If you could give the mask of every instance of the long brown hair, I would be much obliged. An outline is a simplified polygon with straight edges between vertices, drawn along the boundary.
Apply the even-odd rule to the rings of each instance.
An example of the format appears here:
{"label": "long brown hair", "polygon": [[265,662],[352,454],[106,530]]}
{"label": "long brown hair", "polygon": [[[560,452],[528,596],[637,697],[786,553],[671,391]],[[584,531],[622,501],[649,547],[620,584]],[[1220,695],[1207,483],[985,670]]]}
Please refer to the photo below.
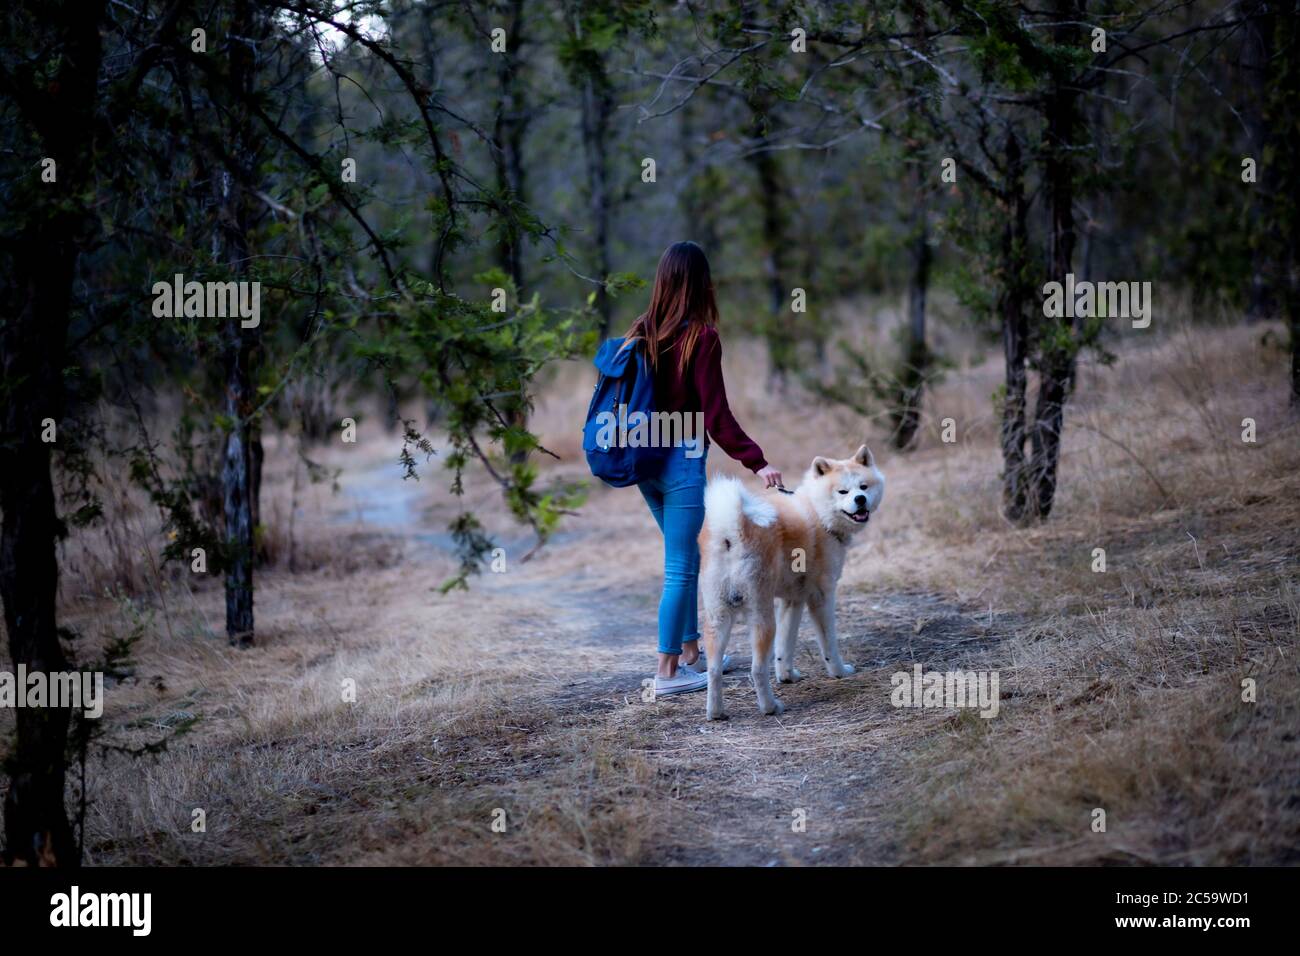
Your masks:
{"label": "long brown hair", "polygon": [[652,367],[657,367],[658,352],[680,332],[679,371],[684,368],[697,343],[701,329],[717,327],[718,311],[708,261],[700,246],[690,240],[669,245],[659,260],[649,306],[636,320],[625,336],[626,343],[644,342],[647,357]]}

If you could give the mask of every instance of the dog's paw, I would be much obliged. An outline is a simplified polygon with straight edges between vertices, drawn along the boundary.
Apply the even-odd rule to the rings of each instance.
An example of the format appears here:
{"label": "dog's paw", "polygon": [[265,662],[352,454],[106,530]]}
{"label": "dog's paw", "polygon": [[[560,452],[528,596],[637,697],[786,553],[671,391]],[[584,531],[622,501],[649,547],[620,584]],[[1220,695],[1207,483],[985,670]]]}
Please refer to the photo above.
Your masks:
{"label": "dog's paw", "polygon": [[706,719],[712,721],[721,721],[729,719],[729,715],[724,710],[720,709],[707,708],[706,713]]}
{"label": "dog's paw", "polygon": [[760,710],[763,715],[768,716],[776,716],[782,714],[785,709],[783,704],[780,700],[773,698],[770,708],[763,708],[760,704]]}
{"label": "dog's paw", "polygon": [[777,677],[780,683],[793,683],[805,677],[798,669],[791,668],[789,672],[785,673],[778,672]]}
{"label": "dog's paw", "polygon": [[856,672],[855,666],[846,663],[842,663],[838,673],[832,673],[832,676],[838,678],[846,677]]}

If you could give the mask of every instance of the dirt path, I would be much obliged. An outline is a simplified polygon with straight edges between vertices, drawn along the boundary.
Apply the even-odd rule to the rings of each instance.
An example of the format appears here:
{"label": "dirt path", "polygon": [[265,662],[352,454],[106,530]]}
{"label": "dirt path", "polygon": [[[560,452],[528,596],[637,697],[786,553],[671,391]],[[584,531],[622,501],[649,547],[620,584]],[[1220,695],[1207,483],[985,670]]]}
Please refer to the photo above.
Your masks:
{"label": "dirt path", "polygon": [[[586,549],[606,548],[588,514],[569,521],[564,537],[548,545],[538,558],[502,574],[484,574],[471,584],[483,601],[506,600],[529,607],[530,618],[546,620],[545,639],[569,649],[571,669],[558,669],[551,680],[533,685],[531,700],[515,700],[520,710],[548,714],[529,742],[530,759],[545,765],[546,739],[622,740],[662,780],[672,780],[673,819],[690,823],[642,852],[642,862],[747,865],[886,863],[897,861],[898,847],[889,810],[889,784],[910,715],[889,706],[889,675],[918,661],[973,667],[986,660],[1013,623],[961,609],[938,594],[841,591],[838,614],[845,656],[860,672],[839,682],[823,675],[806,621],[801,632],[799,667],[807,676],[796,685],[778,688],[788,710],[779,718],[759,718],[748,674],[750,659],[747,631],[737,631],[726,695],[732,719],[720,724],[703,720],[703,694],[644,702],[641,683],[651,672],[658,591],[657,547],[616,557],[623,573],[634,563],[642,581],[634,587],[604,585],[600,573],[558,574]],[[389,466],[360,473],[343,487],[355,513],[406,541],[410,561],[451,543],[435,516]],[[500,761],[520,760],[519,751],[501,751]],[[839,746],[851,734],[854,746]],[[507,550],[523,551],[522,540]]]}
{"label": "dirt path", "polygon": [[[929,400],[970,427],[953,446],[929,432],[918,448],[882,463],[891,484],[880,517],[853,547],[840,589],[837,618],[845,658],[859,669],[844,681],[825,678],[806,622],[797,664],[809,677],[778,691],[787,708],[780,718],[759,718],[748,678],[748,638],[738,633],[726,695],[730,721],[706,723],[702,694],[646,703],[640,695],[652,668],[663,544],[636,491],[600,489],[531,561],[519,561],[533,543],[503,512],[498,487],[483,475],[467,475],[464,501],[453,500],[436,457],[409,483],[393,460],[398,437],[322,450],[322,464],[343,469],[337,496],[324,483],[303,487],[295,523],[287,521],[296,461],[288,445],[269,445],[263,496],[279,557],[258,576],[258,643],[243,652],[226,646],[221,580],[179,581],[161,605],[146,587],[109,600],[88,589],[69,604],[68,623],[87,635],[139,635],[136,676],[113,688],[105,721],[117,743],[141,747],[195,714],[201,722],[154,760],[99,754],[90,770],[89,864],[630,864],[1293,863],[1300,837],[1293,794],[1300,763],[1294,727],[1300,724],[1297,448],[1281,362],[1258,346],[1258,329],[1229,330],[1201,357],[1175,339],[1084,376],[1075,414],[1126,447],[1079,427],[1068,432],[1068,479],[1049,523],[1012,528],[998,514],[998,445],[986,398],[1003,378],[997,358],[946,378]],[[808,403],[780,403],[737,393],[764,430],[765,449],[792,472],[855,427]],[[981,720],[970,708],[893,708],[891,676],[919,664],[927,671],[997,670],[1001,705],[997,720]],[[451,568],[449,524],[461,510],[475,513],[506,552],[509,569],[472,578],[469,592],[438,592]],[[590,380],[585,367],[538,407],[539,433],[567,459],[546,464],[544,483],[587,477],[571,436]],[[119,552],[108,539],[68,563],[93,574]],[[1237,444],[1242,415],[1258,415],[1266,442]],[[190,830],[194,808],[207,810],[207,832]],[[1092,828],[1097,807],[1108,811],[1109,830]],[[710,473],[736,468],[719,455]]]}

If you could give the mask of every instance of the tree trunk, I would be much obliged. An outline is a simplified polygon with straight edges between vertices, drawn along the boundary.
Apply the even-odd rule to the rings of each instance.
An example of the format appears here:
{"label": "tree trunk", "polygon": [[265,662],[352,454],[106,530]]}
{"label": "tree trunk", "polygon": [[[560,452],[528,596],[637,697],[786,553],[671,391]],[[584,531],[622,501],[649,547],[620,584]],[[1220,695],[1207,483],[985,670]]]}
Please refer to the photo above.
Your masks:
{"label": "tree trunk", "polygon": [[1008,520],[1019,523],[1026,518],[1028,478],[1025,459],[1028,326],[1025,310],[1028,297],[1023,277],[1027,252],[1027,204],[1024,191],[1024,170],[1019,143],[1014,130],[1008,132],[1004,153],[1007,171],[1004,197],[1006,217],[1000,251],[1000,290],[998,308],[1001,323],[1005,366],[1005,394],[1003,403],[1001,429],[1003,512]]}
{"label": "tree trunk", "polygon": [[[612,203],[608,181],[608,146],[609,124],[614,108],[613,96],[602,62],[587,69],[582,82],[581,99],[581,125],[589,187],[589,213],[592,224],[596,274],[603,282],[611,273],[610,224]],[[600,332],[602,339],[611,333],[612,305],[603,283],[596,291],[595,306],[600,317]]]}
{"label": "tree trunk", "polygon": [[[0,588],[12,664],[30,673],[68,670],[57,623],[58,568],[55,547],[65,528],[58,516],[51,471],[51,444],[42,439],[45,418],[60,426],[63,413],[63,382],[72,289],[78,258],[93,229],[82,197],[93,191],[95,108],[102,51],[100,29],[105,4],[99,0],[68,10],[52,4],[31,15],[38,27],[49,26],[50,63],[59,63],[58,75],[15,92],[20,115],[44,155],[56,159],[57,181],[10,184],[10,201],[26,212],[26,221],[15,235],[3,239],[7,275],[2,277],[5,321],[0,322],[0,366],[5,401],[0,402],[0,506]],[[5,862],[77,866],[79,862],[64,795],[70,710],[52,707],[29,707],[16,710],[16,745],[7,763],[10,783],[4,802]]]}
{"label": "tree trunk", "polygon": [[[717,223],[719,191],[710,187],[707,172],[703,175],[692,176],[678,193],[679,208],[682,221],[682,235],[700,244],[715,263],[720,255],[721,245]],[[700,155],[695,142],[695,105],[705,93],[702,89],[679,111],[681,146],[684,168],[688,171],[692,170]]]}
{"label": "tree trunk", "polygon": [[[522,157],[523,141],[528,120],[527,106],[519,75],[519,50],[522,44],[523,0],[511,0],[506,52],[499,59],[498,72],[499,102],[494,126],[495,160],[497,188],[513,202],[525,202],[525,181]],[[509,222],[496,246],[498,264],[511,277],[517,295],[522,297],[525,279],[522,258],[521,235],[513,222]],[[527,431],[529,412],[526,396],[522,394],[510,401],[505,413],[512,425]],[[512,464],[519,465],[527,461],[527,450],[512,452],[510,459]]]}
{"label": "tree trunk", "polygon": [[1276,9],[1270,18],[1274,69],[1279,70],[1270,99],[1274,108],[1269,129],[1280,145],[1276,152],[1277,168],[1269,177],[1279,237],[1272,279],[1275,289],[1280,286],[1289,333],[1291,354],[1290,397],[1293,404],[1300,405],[1300,202],[1295,189],[1297,163],[1300,158],[1300,18],[1293,3],[1287,15]]}
{"label": "tree trunk", "polygon": [[[225,320],[221,335],[221,355],[225,388],[224,412],[230,424],[223,455],[222,481],[226,547],[226,629],[230,643],[243,647],[252,645],[254,637],[253,583],[254,545],[254,428],[252,418],[255,402],[251,367],[260,329],[244,329],[238,316]],[[231,82],[240,92],[227,103],[228,129],[231,161],[248,163],[239,178],[222,168],[214,174],[214,203],[218,219],[213,238],[213,262],[224,263],[236,281],[247,281],[249,249],[249,209],[242,179],[253,176],[256,166],[251,121],[245,103],[253,95],[257,53],[255,44],[265,34],[250,0],[236,0],[231,27],[232,36],[240,38],[230,44]]]}
{"label": "tree trunk", "polygon": [[[61,421],[60,394],[70,289],[78,249],[70,237],[75,225],[59,216],[28,231],[15,263],[26,280],[26,302],[12,321],[0,325],[5,384],[10,387],[4,406],[4,440],[0,448],[0,505],[3,509],[3,529],[0,533],[0,582],[11,661],[30,672],[56,672],[68,669],[55,622],[58,575],[55,545],[62,532],[51,477],[51,446],[40,439],[44,417]],[[51,707],[29,707],[16,710],[17,744],[10,771],[10,788],[5,801],[5,861],[76,863],[72,833],[64,805],[66,750],[70,710]],[[70,175],[65,161],[61,175]]]}
{"label": "tree trunk", "polygon": [[[494,159],[498,191],[518,202],[526,202],[524,170],[522,158],[523,142],[528,122],[527,102],[519,77],[519,50],[523,42],[522,36],[523,0],[511,0],[505,55],[498,57],[498,85],[500,98],[494,124]],[[518,293],[522,295],[524,285],[521,240],[518,230],[512,225],[500,237],[497,247],[498,263],[514,282]]]}
{"label": "tree trunk", "polygon": [[[1063,317],[1061,330],[1045,327],[1040,362],[1040,380],[1031,435],[1030,492],[1029,505],[1035,517],[1047,518],[1054,504],[1065,405],[1072,386],[1077,354],[1074,317]],[[1074,199],[1074,161],[1071,153],[1077,128],[1078,95],[1069,76],[1059,74],[1047,99],[1047,144],[1044,174],[1048,195],[1051,231],[1049,239],[1051,279],[1062,282],[1072,269],[1075,242]],[[1083,16],[1083,4],[1077,0],[1059,0],[1056,6],[1058,24],[1053,30],[1055,43],[1068,47],[1077,44],[1079,33],[1077,24]]]}
{"label": "tree trunk", "polygon": [[[254,529],[253,505],[252,432],[249,420],[253,402],[251,378],[252,336],[241,325],[241,319],[236,317],[224,320],[221,336],[221,355],[225,388],[224,414],[230,423],[223,454],[221,478],[226,548],[226,570],[225,583],[227,636],[232,644],[247,646],[252,645],[254,632],[253,597]],[[239,209],[238,186],[228,172],[223,170],[216,173],[220,207],[234,217],[233,221],[220,225],[222,253],[236,277],[245,275],[246,241]]]}
{"label": "tree trunk", "polygon": [[912,167],[912,201],[910,249],[912,264],[908,287],[908,321],[906,342],[899,379],[898,403],[895,413],[894,447],[901,450],[910,445],[919,426],[921,402],[929,359],[926,331],[926,305],[932,253],[929,245],[928,214],[923,173],[918,160]]}
{"label": "tree trunk", "polygon": [[[786,272],[788,240],[784,204],[784,187],[775,155],[769,150],[755,149],[747,158],[756,175],[758,191],[757,202],[761,212],[761,264],[769,300],[769,316],[764,330],[773,379],[782,388],[794,363],[795,338],[791,314],[785,311],[790,304]],[[756,147],[766,138],[764,102],[752,98],[749,103],[752,115],[750,135]]]}
{"label": "tree trunk", "polygon": [[[1243,42],[1240,62],[1245,88],[1249,93],[1241,107],[1251,157],[1255,159],[1259,172],[1265,165],[1265,154],[1271,142],[1269,73],[1274,51],[1276,14],[1267,0],[1247,0],[1239,5],[1239,14],[1246,21],[1242,24]],[[1275,316],[1279,295],[1279,252],[1284,245],[1269,210],[1269,185],[1279,182],[1269,171],[1263,171],[1262,181],[1253,184],[1248,212],[1250,233],[1258,238],[1253,245],[1253,267],[1247,292],[1247,316],[1252,322]],[[1284,188],[1289,188],[1294,184],[1283,178]]]}

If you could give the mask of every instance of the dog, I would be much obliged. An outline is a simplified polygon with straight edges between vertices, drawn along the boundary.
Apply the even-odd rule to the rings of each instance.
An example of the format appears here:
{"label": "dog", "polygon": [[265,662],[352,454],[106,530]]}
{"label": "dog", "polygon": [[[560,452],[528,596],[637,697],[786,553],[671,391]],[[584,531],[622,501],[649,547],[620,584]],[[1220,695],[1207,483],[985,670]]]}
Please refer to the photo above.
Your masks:
{"label": "dog", "polygon": [[708,680],[706,714],[708,719],[726,719],[722,695],[722,663],[735,618],[743,608],[749,612],[753,653],[751,673],[761,715],[781,714],[785,708],[774,695],[769,675],[775,642],[775,671],[779,682],[790,683],[802,676],[792,666],[803,607],[809,610],[827,673],[835,679],[855,672],[841,657],[835,627],[835,595],[849,543],[865,528],[882,501],[885,480],[866,445],[844,461],[815,457],[796,490],[760,498],[748,492],[737,478],[714,477],[705,491],[705,519],[699,538],[701,560],[699,586],[703,601]]}

